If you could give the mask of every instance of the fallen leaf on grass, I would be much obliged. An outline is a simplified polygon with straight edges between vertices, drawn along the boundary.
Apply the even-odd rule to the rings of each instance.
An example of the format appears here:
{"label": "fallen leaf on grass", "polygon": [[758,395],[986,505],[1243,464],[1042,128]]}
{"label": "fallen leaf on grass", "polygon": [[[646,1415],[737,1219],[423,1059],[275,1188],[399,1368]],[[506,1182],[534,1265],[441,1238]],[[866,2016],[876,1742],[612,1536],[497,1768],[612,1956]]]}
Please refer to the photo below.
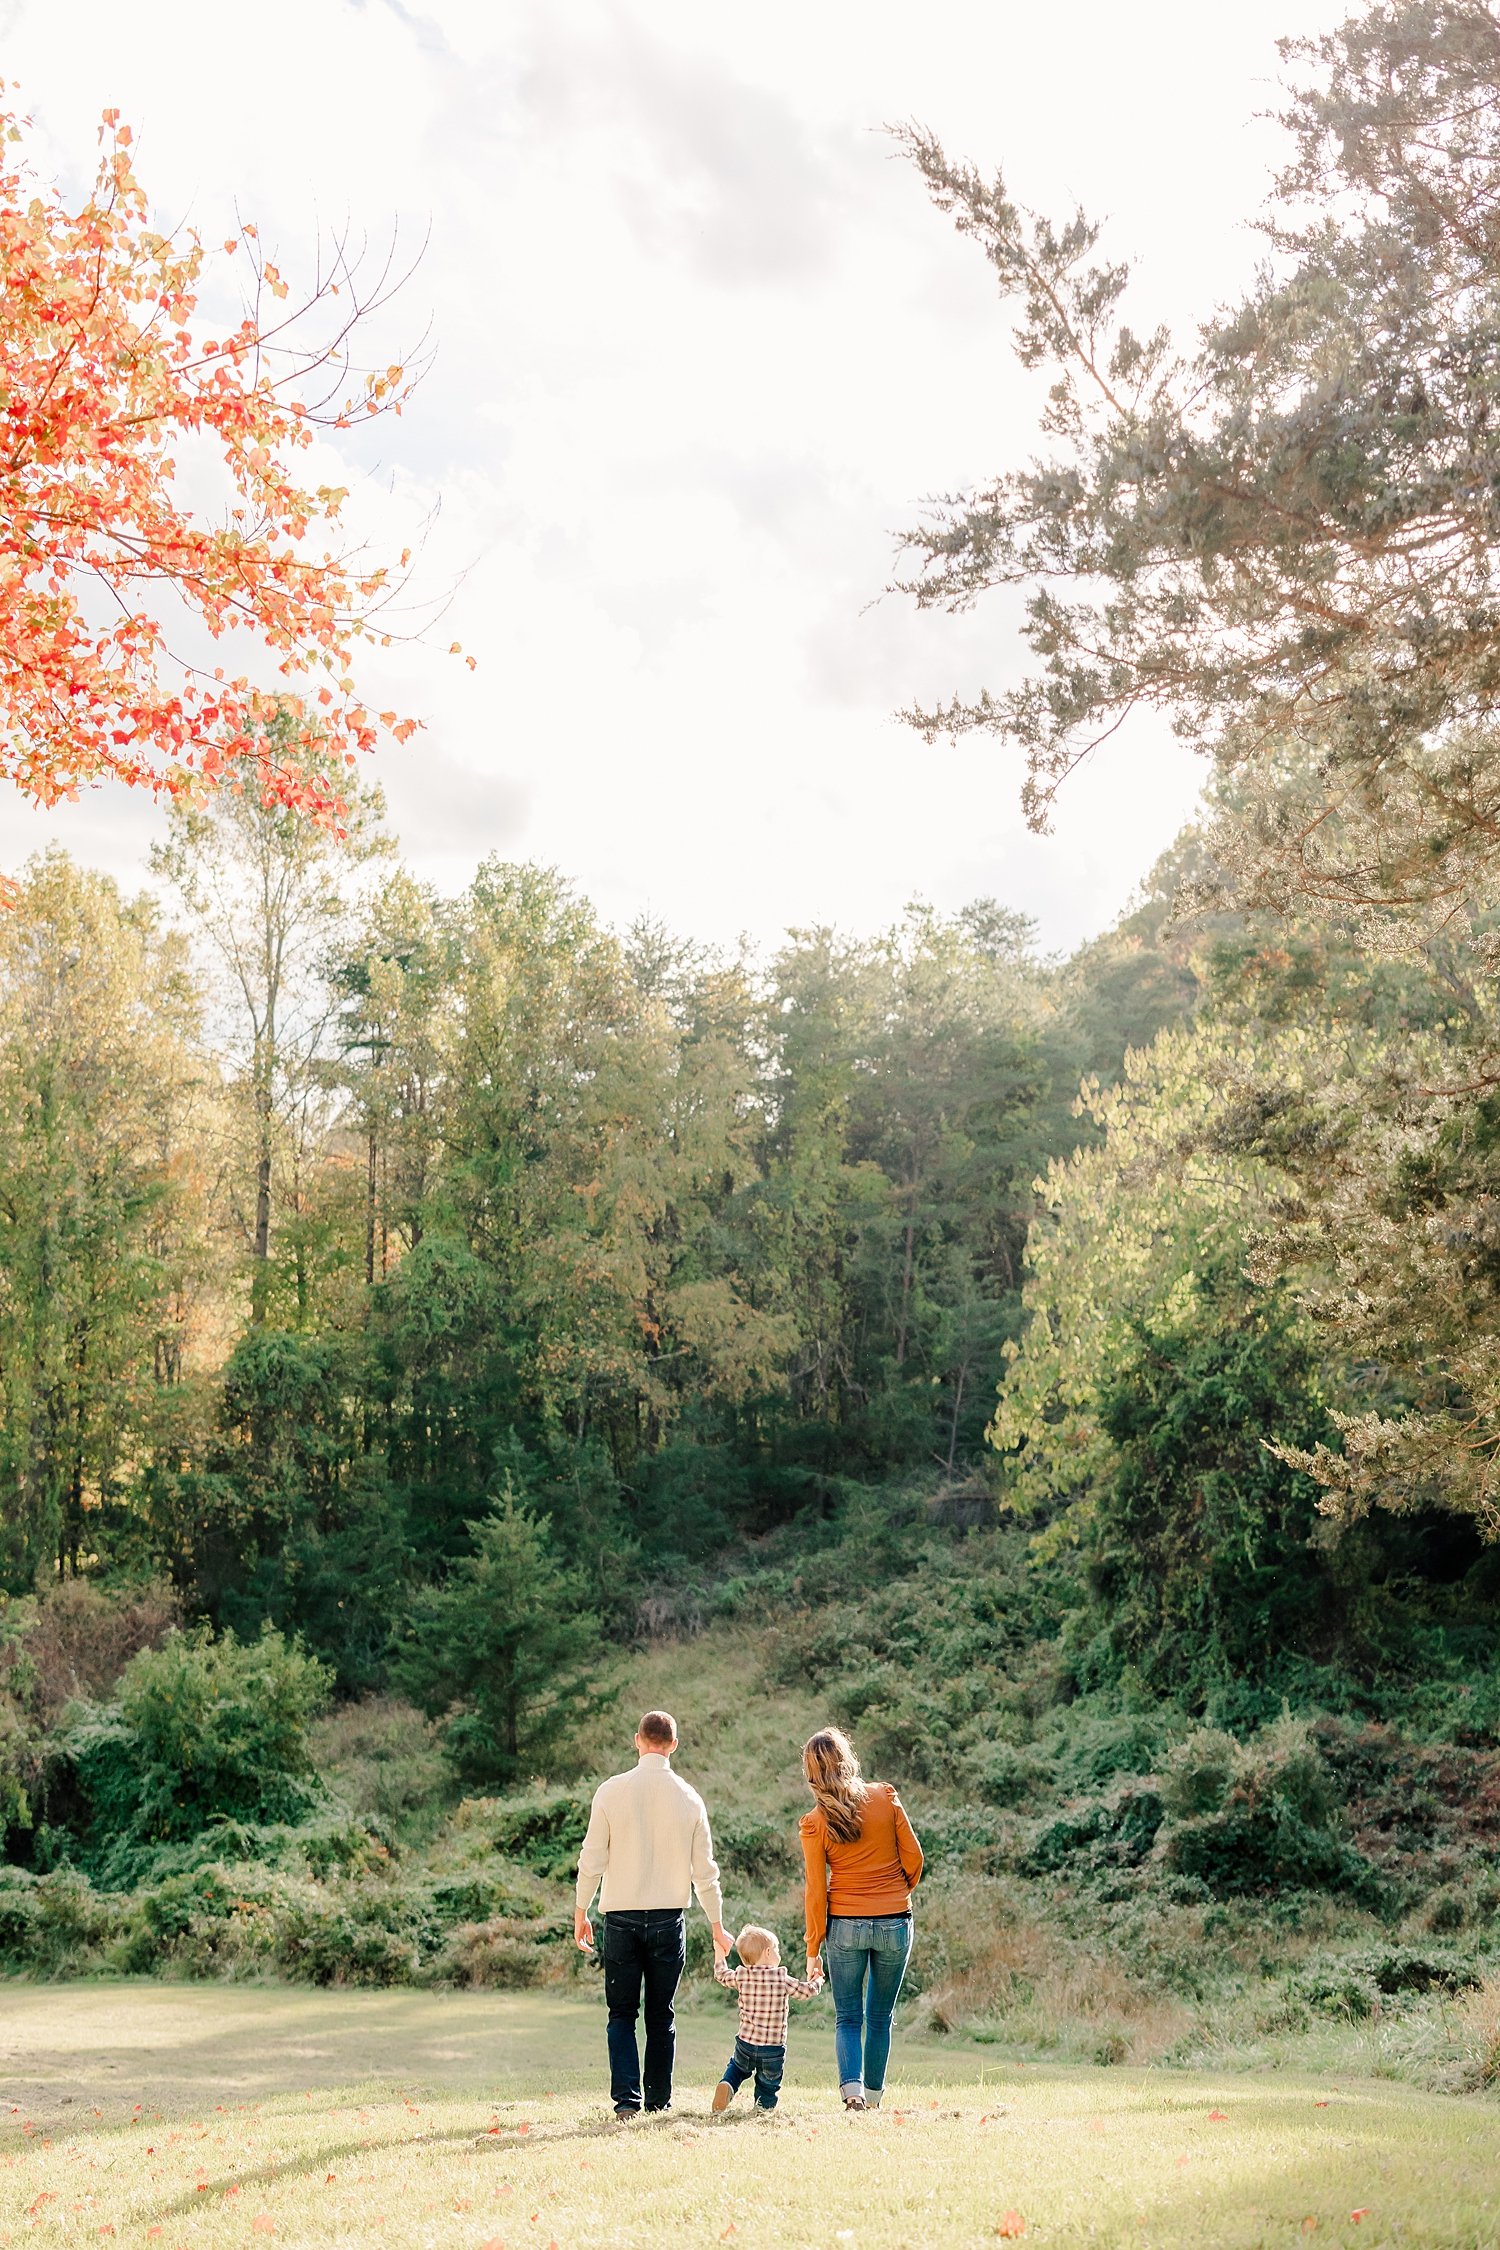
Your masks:
{"label": "fallen leaf on grass", "polygon": [[1371,2207],[1360,2207],[1350,2212],[1351,2223],[1358,2224],[1371,2215]]}
{"label": "fallen leaf on grass", "polygon": [[252,2232],[270,2235],[275,2233],[274,2222],[268,2213],[262,2213],[257,2215],[252,2224]]}
{"label": "fallen leaf on grass", "polygon": [[1301,2223],[1301,2231],[1305,2234],[1318,2230],[1319,2221],[1315,2215],[1307,2215]]}
{"label": "fallen leaf on grass", "polygon": [[720,2239],[723,2240],[736,2233],[737,2230],[735,2222],[730,2221],[721,2232]]}
{"label": "fallen leaf on grass", "polygon": [[1215,2109],[1209,2112],[1209,2121],[1222,2122],[1228,2121],[1228,2113]]}
{"label": "fallen leaf on grass", "polygon": [[501,2237],[490,2237],[480,2246],[480,2250],[505,2250],[505,2245]]}
{"label": "fallen leaf on grass", "polygon": [[1013,2209],[1004,2213],[995,2229],[996,2235],[1002,2238],[1013,2239],[1022,2237],[1026,2231],[1026,2222],[1022,2214]]}
{"label": "fallen leaf on grass", "polygon": [[160,2238],[164,2232],[162,2225],[153,2225],[147,2229],[147,2238],[150,2239]]}
{"label": "fallen leaf on grass", "polygon": [[1319,2099],[1315,2101],[1315,2107],[1322,2108],[1330,2106],[1329,2099]]}

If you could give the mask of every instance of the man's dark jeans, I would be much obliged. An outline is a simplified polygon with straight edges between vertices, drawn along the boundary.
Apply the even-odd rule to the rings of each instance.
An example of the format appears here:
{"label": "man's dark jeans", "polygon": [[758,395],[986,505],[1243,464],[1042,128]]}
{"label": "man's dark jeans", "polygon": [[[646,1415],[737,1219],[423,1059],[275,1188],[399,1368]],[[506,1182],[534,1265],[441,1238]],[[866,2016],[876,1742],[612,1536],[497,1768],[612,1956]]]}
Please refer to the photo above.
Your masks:
{"label": "man's dark jeans", "polygon": [[753,2045],[736,2036],[730,2060],[723,2071],[723,2080],[735,2091],[753,2076],[755,2083],[754,2099],[757,2108],[770,2111],[776,2107],[784,2070],[786,2046]]}
{"label": "man's dark jeans", "polygon": [[613,1911],[603,1916],[602,1955],[608,2018],[607,2036],[611,2075],[611,2100],[617,2109],[639,2110],[642,2106],[642,2083],[636,2024],[644,2002],[645,2038],[644,2106],[647,2111],[663,2110],[670,2106],[675,2052],[675,1994],[685,1963],[685,1912],[680,1909]]}

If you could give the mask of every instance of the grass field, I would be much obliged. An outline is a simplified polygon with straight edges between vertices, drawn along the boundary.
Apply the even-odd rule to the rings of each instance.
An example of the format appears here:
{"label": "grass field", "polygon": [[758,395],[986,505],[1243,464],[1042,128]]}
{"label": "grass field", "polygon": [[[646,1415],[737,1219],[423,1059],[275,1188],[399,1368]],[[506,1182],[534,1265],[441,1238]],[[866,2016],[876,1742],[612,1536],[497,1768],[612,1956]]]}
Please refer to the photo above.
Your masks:
{"label": "grass field", "polygon": [[603,2110],[602,2014],[597,1998],[539,1995],[328,1994],[251,1986],[6,1985],[0,2120],[0,2242],[160,2244],[162,2250],[219,2250],[261,2242],[488,2250],[606,2245],[861,2246],[876,2250],[1015,2240],[1062,2245],[1428,2245],[1488,2250],[1500,2239],[1500,2140],[1492,2107],[1387,2084],[1000,2066],[962,2042],[906,2043],[885,2111],[846,2118],[829,2085],[826,2029],[810,2024],[794,2047],[782,2112],[766,2121],[739,2107],[711,2123],[706,2103],[726,2050],[726,2018],[690,2010],[683,2024],[676,2114],[619,2128]]}

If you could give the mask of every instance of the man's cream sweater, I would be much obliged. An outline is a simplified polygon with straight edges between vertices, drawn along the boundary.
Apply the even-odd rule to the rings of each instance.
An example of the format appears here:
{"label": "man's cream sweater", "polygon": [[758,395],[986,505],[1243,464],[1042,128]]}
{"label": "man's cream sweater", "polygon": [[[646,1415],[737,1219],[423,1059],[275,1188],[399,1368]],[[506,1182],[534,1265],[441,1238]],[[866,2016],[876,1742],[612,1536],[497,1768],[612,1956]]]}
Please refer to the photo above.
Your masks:
{"label": "man's cream sweater", "polygon": [[600,1912],[686,1908],[694,1891],[712,1925],[722,1923],[722,1898],[706,1809],[699,1795],[673,1772],[667,1756],[646,1752],[635,1769],[606,1779],[595,1793],[579,1863],[576,1897],[578,1907],[586,1913],[601,1882]]}

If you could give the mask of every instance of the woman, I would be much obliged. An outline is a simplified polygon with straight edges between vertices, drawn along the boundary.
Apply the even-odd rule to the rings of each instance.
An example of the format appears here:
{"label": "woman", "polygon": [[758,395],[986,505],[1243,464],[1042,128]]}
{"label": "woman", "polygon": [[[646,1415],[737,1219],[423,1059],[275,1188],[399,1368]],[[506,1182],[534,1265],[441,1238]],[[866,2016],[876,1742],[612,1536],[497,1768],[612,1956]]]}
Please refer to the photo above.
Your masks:
{"label": "woman", "polygon": [[806,1952],[811,1976],[826,1936],[827,1968],[835,2005],[837,2067],[844,2106],[851,2111],[879,2107],[884,2086],[894,2010],[912,1945],[911,1893],[923,1872],[923,1853],[894,1787],[864,1780],[852,1745],[838,1729],[817,1731],[805,1745],[802,1765],[816,1804],[799,1822],[805,1869]]}

